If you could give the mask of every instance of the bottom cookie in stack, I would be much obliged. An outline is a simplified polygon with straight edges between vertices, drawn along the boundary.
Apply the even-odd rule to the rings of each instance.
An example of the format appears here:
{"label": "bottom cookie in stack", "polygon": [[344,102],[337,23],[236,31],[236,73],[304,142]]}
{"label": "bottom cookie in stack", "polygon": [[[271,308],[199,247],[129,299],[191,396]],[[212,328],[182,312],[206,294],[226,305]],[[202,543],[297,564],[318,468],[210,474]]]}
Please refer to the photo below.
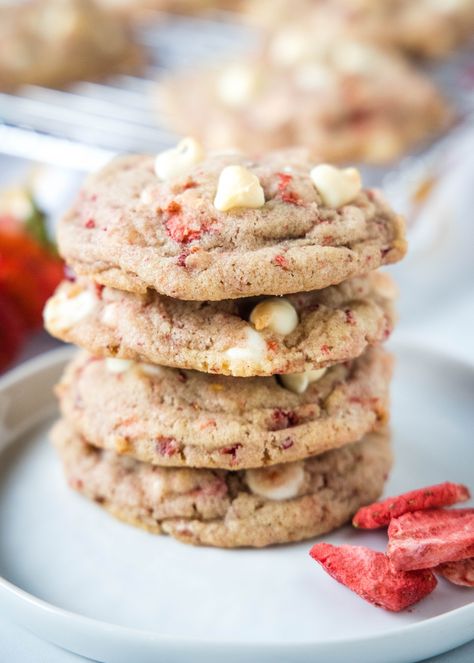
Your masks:
{"label": "bottom cookie in stack", "polygon": [[62,461],[70,486],[101,505],[118,518],[154,533],[166,533],[186,543],[232,548],[244,546],[261,547],[273,544],[298,541],[326,533],[342,525],[349,520],[359,507],[375,500],[380,496],[392,462],[389,435],[385,430],[367,435],[361,440],[302,460],[263,468],[234,471],[230,470],[159,467],[91,445],[64,418],[56,424],[51,435]]}

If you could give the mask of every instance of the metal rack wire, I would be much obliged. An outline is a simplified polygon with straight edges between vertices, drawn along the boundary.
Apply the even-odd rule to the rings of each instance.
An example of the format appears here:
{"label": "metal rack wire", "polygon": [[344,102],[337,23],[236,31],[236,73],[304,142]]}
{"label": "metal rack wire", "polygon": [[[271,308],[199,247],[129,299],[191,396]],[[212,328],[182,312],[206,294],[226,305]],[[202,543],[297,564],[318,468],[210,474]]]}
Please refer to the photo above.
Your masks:
{"label": "metal rack wire", "polygon": [[252,33],[224,13],[209,18],[181,17],[155,13],[150,15],[146,25],[136,27],[136,39],[148,52],[149,63],[142,77],[121,75],[111,77],[102,83],[82,81],[60,90],[28,85],[12,94],[0,93],[0,153],[41,161],[58,166],[66,166],[87,171],[98,167],[116,153],[131,151],[156,151],[174,143],[176,138],[166,127],[162,115],[154,105],[153,94],[157,81],[166,72],[217,59],[245,48],[252,41]]}

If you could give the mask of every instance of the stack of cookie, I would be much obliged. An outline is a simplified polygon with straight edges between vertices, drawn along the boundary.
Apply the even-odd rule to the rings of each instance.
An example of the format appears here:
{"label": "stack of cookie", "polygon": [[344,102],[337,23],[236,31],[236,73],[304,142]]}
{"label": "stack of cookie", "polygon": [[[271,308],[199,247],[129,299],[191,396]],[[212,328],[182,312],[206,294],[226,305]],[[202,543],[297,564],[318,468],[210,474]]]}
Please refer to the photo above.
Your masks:
{"label": "stack of cookie", "polygon": [[59,229],[59,248],[77,276],[63,283],[47,304],[44,321],[51,334],[85,348],[67,368],[57,389],[63,417],[52,433],[71,486],[124,520],[154,532],[166,532],[185,542],[226,547],[259,546],[299,540],[330,531],[346,522],[360,506],[378,498],[392,462],[386,427],[391,358],[379,347],[393,329],[395,288],[388,276],[373,270],[402,258],[406,249],[402,223],[376,191],[362,189],[358,171],[311,163],[301,151],[274,152],[252,161],[240,154],[206,154],[195,140],[187,139],[159,156],[121,156],[89,179]]}

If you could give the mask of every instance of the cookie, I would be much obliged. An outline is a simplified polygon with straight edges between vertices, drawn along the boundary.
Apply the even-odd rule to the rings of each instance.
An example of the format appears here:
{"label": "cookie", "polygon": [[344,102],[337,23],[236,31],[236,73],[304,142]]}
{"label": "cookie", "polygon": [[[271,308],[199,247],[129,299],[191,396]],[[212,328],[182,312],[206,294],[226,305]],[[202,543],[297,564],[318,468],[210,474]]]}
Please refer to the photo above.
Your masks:
{"label": "cookie", "polygon": [[418,0],[416,2],[405,0],[295,0],[291,4],[283,0],[261,0],[257,3],[252,0],[247,0],[243,8],[247,16],[252,22],[285,35],[284,42],[294,54],[298,49],[297,35],[301,35],[307,44],[317,44],[320,39],[330,37],[341,42],[355,35],[362,39],[398,49],[410,55],[425,57],[444,57],[472,37],[474,29],[474,5],[471,0]]}
{"label": "cookie", "polygon": [[168,466],[210,467],[234,469],[264,466],[301,459],[356,440],[386,424],[388,417],[388,389],[392,366],[391,357],[379,348],[372,348],[354,361],[330,367],[319,379],[308,382],[302,394],[284,386],[277,377],[235,378],[120,361],[96,359],[83,352],[71,363],[56,389],[63,415],[90,443],[154,464]]}
{"label": "cookie", "polygon": [[222,302],[192,302],[172,299],[152,291],[142,295],[120,291],[85,281],[64,282],[45,308],[45,326],[51,334],[63,340],[81,346],[96,356],[106,356],[235,376],[268,376],[278,373],[299,373],[322,368],[356,358],[370,345],[376,344],[389,336],[394,323],[393,299],[396,293],[395,285],[388,275],[375,272],[368,276],[356,278],[320,291],[290,295],[284,298],[229,300]]}
{"label": "cookie", "polygon": [[92,0],[29,0],[20,4],[0,8],[0,89],[9,90],[27,84],[57,87],[76,80],[102,77],[111,73],[135,71],[140,66],[142,59],[139,49],[132,41],[129,29],[121,20],[105,11]]}
{"label": "cookie", "polygon": [[71,487],[104,507],[120,519],[154,533],[168,534],[186,543],[223,547],[259,547],[305,539],[329,532],[347,522],[359,507],[376,499],[381,493],[391,465],[391,454],[387,433],[371,434],[363,440],[306,460],[262,469],[233,472],[214,470],[156,467],[91,446],[63,420],[54,427],[52,436],[62,461],[67,479]]}
{"label": "cookie", "polygon": [[123,290],[144,292],[149,288],[173,298],[202,301],[231,299],[259,295],[278,295],[321,289],[401,259],[406,251],[403,222],[388,206],[379,192],[361,188],[359,174],[353,169],[339,170],[322,164],[317,167],[301,153],[276,152],[253,161],[240,154],[201,155],[197,143],[184,141],[177,149],[160,155],[155,164],[152,156],[128,156],[116,158],[102,170],[89,178],[72,208],[60,221],[58,236],[60,252],[78,274],[88,276],[99,283]]}
{"label": "cookie", "polygon": [[169,77],[158,87],[158,105],[163,111],[171,128],[178,133],[195,135],[207,148],[218,149],[233,145],[252,154],[267,150],[302,145],[308,148],[315,158],[333,163],[360,162],[383,164],[398,158],[413,147],[439,133],[449,125],[452,115],[446,102],[430,80],[400,56],[374,45],[351,39],[331,39],[329,35],[315,40],[313,35],[302,36],[301,54],[284,34],[274,36],[266,54],[229,63],[221,67]]}

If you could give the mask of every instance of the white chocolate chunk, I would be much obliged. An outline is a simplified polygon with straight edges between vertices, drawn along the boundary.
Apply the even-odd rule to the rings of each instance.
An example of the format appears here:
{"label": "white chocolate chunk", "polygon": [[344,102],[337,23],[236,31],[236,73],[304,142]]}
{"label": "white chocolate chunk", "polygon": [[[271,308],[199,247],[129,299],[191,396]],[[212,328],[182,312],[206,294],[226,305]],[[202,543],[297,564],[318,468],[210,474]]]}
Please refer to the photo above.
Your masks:
{"label": "white chocolate chunk", "polygon": [[120,305],[116,302],[112,302],[105,305],[101,318],[102,323],[109,327],[114,328],[118,326],[121,316],[121,309]]}
{"label": "white chocolate chunk", "polygon": [[203,160],[204,156],[204,151],[201,145],[193,138],[187,137],[180,141],[176,147],[162,152],[157,155],[155,161],[155,173],[160,180],[168,180],[184,174],[194,165]]}
{"label": "white chocolate chunk", "polygon": [[144,491],[149,499],[151,504],[158,503],[162,500],[166,492],[165,487],[165,481],[160,471],[161,468],[154,467],[150,467],[150,471],[142,473],[142,478]]}
{"label": "white chocolate chunk", "polygon": [[114,374],[120,374],[125,372],[134,366],[135,362],[131,360],[116,358],[105,358],[105,365],[108,372]]}
{"label": "white chocolate chunk", "polygon": [[378,295],[389,300],[395,300],[399,295],[399,290],[397,285],[388,273],[382,272],[377,271],[370,274],[371,281],[372,281]]}
{"label": "white chocolate chunk", "polygon": [[332,61],[334,65],[339,71],[349,74],[369,74],[380,69],[383,65],[385,59],[381,51],[359,42],[345,42],[332,51]]}
{"label": "white chocolate chunk", "polygon": [[259,364],[265,356],[267,351],[267,347],[265,342],[261,335],[253,329],[249,327],[246,330],[246,334],[245,345],[232,347],[227,350],[225,354],[230,361],[233,367],[237,367],[243,364]]}
{"label": "white chocolate chunk", "polygon": [[304,468],[302,462],[294,462],[265,468],[245,470],[245,479],[248,486],[252,493],[271,500],[284,500],[296,497],[304,482]]}
{"label": "white chocolate chunk", "polygon": [[46,326],[52,329],[65,330],[69,329],[92,313],[98,304],[98,300],[95,294],[91,290],[72,287],[69,291],[62,291],[50,298],[45,307],[43,315]]}
{"label": "white chocolate chunk", "polygon": [[227,211],[231,209],[240,207],[247,208],[260,208],[265,204],[264,191],[260,184],[258,177],[242,166],[235,165],[233,166],[228,166],[221,171],[218,182],[217,190],[214,202],[214,206],[221,211]]}
{"label": "white chocolate chunk", "polygon": [[334,82],[334,75],[327,66],[316,62],[314,63],[306,63],[299,66],[294,73],[295,82],[298,87],[303,90],[322,90],[331,86]]}
{"label": "white chocolate chunk", "polygon": [[148,376],[154,377],[163,375],[163,370],[161,366],[147,363],[139,363],[138,366],[139,370]]}
{"label": "white chocolate chunk", "polygon": [[278,334],[285,335],[292,333],[299,323],[297,312],[290,302],[286,298],[273,297],[264,300],[257,304],[250,314],[250,321],[254,326],[257,331],[268,329],[273,332]]}
{"label": "white chocolate chunk", "polygon": [[292,66],[310,56],[311,53],[307,36],[301,30],[293,28],[289,28],[278,31],[270,43],[269,51],[271,60],[276,64],[280,66]]}
{"label": "white chocolate chunk", "polygon": [[326,372],[326,368],[318,369],[299,373],[280,375],[280,380],[284,387],[293,392],[299,394],[304,393],[310,384],[320,379]]}
{"label": "white chocolate chunk", "polygon": [[359,171],[354,168],[340,169],[328,164],[321,164],[310,170],[310,176],[324,203],[327,207],[337,208],[347,204],[356,198],[361,189],[361,179]]}
{"label": "white chocolate chunk", "polygon": [[225,104],[231,107],[238,108],[247,105],[255,96],[261,84],[261,75],[258,69],[244,64],[233,64],[225,69],[218,78],[216,90],[218,98]]}

